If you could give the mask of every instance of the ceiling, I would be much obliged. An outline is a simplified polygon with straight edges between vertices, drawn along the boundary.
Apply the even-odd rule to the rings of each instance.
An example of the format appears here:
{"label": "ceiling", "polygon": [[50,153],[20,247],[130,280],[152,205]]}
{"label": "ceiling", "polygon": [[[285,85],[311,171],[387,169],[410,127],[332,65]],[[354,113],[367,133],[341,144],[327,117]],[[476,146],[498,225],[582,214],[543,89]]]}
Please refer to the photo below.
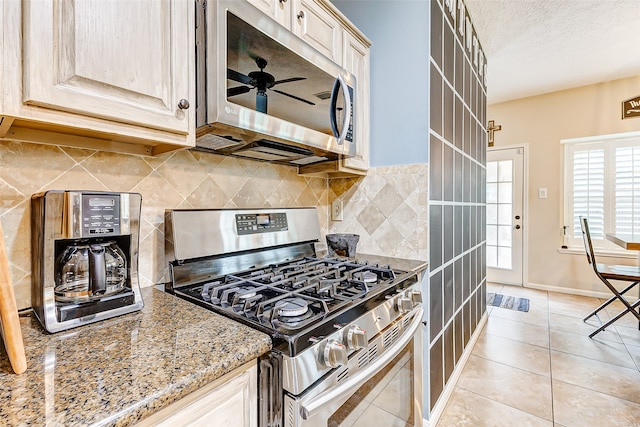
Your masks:
{"label": "ceiling", "polygon": [[640,75],[640,0],[464,0],[486,57],[488,65],[488,103],[490,104],[632,76]]}

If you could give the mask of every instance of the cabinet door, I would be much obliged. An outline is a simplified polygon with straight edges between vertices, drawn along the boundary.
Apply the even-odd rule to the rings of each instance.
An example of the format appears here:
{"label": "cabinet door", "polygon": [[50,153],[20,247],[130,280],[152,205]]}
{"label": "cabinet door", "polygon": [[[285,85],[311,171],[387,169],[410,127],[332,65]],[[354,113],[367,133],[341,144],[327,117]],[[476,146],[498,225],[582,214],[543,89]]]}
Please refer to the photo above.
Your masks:
{"label": "cabinet door", "polygon": [[249,3],[255,6],[263,12],[288,29],[291,27],[291,6],[288,0],[248,0]]}
{"label": "cabinet door", "polygon": [[137,424],[137,427],[170,427],[187,425],[191,427],[257,427],[258,422],[257,411],[258,402],[257,391],[257,368],[255,362],[252,362],[250,367],[246,365],[236,370],[222,382],[217,381],[213,384],[193,393]]}
{"label": "cabinet door", "polygon": [[178,0],[130,0],[116,1],[88,0],[78,1],[24,0],[23,40],[24,62],[23,87],[23,103],[121,122],[186,134],[189,129],[189,110],[185,108],[189,98],[190,81],[189,66],[191,47],[195,42],[190,26],[194,26],[194,2]]}
{"label": "cabinet door", "polygon": [[320,52],[338,64],[342,63],[342,29],[338,20],[329,13],[319,4],[312,0],[293,0],[293,15],[292,31]]}
{"label": "cabinet door", "polygon": [[357,98],[355,122],[356,152],[356,156],[343,160],[343,165],[350,168],[365,170],[369,169],[369,140],[370,136],[369,125],[370,122],[369,117],[369,94],[370,90],[369,75],[369,48],[363,44],[351,34],[345,31],[344,56],[344,68],[351,73],[355,75],[357,86]]}

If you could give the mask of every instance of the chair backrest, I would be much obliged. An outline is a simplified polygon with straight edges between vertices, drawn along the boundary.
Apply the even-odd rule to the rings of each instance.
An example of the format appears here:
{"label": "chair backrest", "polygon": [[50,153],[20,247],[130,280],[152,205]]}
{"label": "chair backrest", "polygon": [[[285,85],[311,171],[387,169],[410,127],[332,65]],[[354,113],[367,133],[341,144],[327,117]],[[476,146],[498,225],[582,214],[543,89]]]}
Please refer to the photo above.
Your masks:
{"label": "chair backrest", "polygon": [[594,250],[593,247],[589,230],[588,221],[586,217],[580,216],[580,221],[583,238],[586,253],[589,264],[591,264],[597,273],[597,269]]}

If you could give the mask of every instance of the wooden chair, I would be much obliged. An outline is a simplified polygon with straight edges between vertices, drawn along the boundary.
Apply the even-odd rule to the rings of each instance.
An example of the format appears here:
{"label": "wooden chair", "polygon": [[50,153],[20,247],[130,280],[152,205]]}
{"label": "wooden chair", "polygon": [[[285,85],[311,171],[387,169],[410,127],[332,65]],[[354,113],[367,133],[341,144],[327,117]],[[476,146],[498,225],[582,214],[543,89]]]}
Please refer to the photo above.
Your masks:
{"label": "wooden chair", "polygon": [[[628,313],[633,313],[638,320],[640,330],[640,313],[638,309],[640,305],[640,298],[631,304],[623,295],[635,287],[640,283],[640,267],[635,266],[611,265],[597,263],[592,243],[588,225],[588,221],[586,217],[580,217],[580,221],[587,258],[589,263],[593,268],[596,275],[614,295],[589,314],[582,320],[586,322],[590,318],[618,299],[625,307],[625,309],[609,320],[589,335],[590,338],[606,328]],[[629,282],[631,283],[619,292],[610,282],[610,280]]]}

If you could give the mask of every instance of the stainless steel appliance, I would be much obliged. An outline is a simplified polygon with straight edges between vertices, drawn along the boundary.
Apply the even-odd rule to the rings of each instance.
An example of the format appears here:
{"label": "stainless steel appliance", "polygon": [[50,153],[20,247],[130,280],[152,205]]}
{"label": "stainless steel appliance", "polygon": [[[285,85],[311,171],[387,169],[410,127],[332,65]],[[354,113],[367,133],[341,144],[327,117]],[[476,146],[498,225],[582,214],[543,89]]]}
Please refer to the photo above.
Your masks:
{"label": "stainless steel appliance", "polygon": [[[399,270],[350,258],[318,257],[314,248],[321,236],[317,210],[313,208],[212,210],[168,210],[165,216],[165,249],[170,261],[171,280],[166,289],[180,297],[269,334],[273,341],[273,350],[259,362],[259,410],[261,427],[337,426],[375,405],[394,404],[398,417],[408,425],[422,425],[422,332],[420,327],[423,313],[418,273]],[[378,402],[373,394],[394,376],[399,376],[397,394]]]}
{"label": "stainless steel appliance", "polygon": [[246,1],[212,1],[198,0],[197,35],[197,132],[196,149],[291,165],[304,165],[355,155],[354,133],[354,112],[357,107],[355,77],[343,69]]}
{"label": "stainless steel appliance", "polygon": [[138,247],[141,201],[141,194],[80,191],[64,191],[52,190],[33,195],[31,200],[32,218],[32,305],[37,318],[47,331],[56,332],[139,310],[143,307],[138,278]]}

